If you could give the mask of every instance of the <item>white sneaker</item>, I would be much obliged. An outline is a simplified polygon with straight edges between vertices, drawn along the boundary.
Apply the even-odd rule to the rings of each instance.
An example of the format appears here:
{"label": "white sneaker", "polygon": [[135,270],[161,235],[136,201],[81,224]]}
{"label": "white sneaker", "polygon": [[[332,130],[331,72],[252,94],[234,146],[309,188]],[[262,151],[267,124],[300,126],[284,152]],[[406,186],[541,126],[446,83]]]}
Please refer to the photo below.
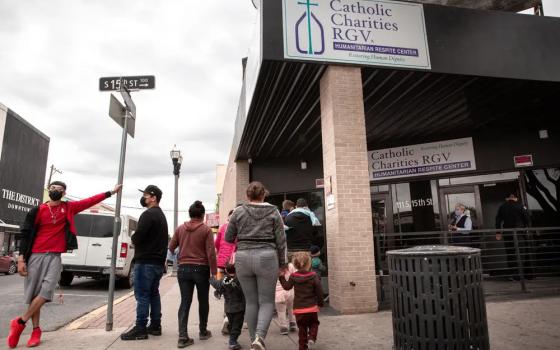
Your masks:
{"label": "white sneaker", "polygon": [[266,348],[263,339],[258,335],[256,335],[256,337],[252,344],[251,345],[251,349],[256,350],[266,350]]}
{"label": "white sneaker", "polygon": [[314,349],[316,342],[313,340],[309,340],[307,344],[308,345],[308,349]]}

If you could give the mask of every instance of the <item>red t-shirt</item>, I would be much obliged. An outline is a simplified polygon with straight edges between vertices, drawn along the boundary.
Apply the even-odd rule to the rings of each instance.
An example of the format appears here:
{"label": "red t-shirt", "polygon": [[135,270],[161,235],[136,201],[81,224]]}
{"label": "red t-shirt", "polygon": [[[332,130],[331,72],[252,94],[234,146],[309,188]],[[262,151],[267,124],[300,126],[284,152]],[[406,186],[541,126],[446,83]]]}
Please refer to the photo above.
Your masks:
{"label": "red t-shirt", "polygon": [[47,205],[41,205],[39,209],[37,221],[37,235],[33,244],[32,253],[45,253],[49,252],[56,253],[66,253],[66,244],[65,231],[67,205],[63,203],[56,207],[52,207],[51,209],[56,218],[56,223],[53,223],[53,217]]}

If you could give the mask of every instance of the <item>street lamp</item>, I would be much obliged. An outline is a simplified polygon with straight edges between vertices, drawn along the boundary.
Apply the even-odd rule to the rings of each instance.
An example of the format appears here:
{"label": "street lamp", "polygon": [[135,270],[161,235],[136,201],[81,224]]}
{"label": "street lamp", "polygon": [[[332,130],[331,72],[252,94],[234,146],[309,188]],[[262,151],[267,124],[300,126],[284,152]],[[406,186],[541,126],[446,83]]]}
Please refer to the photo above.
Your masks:
{"label": "street lamp", "polygon": [[[178,182],[182,160],[181,152],[176,148],[175,144],[173,148],[170,152],[170,156],[172,161],[173,167],[173,173],[175,177],[175,182],[174,203],[174,223],[173,227],[175,232],[178,226]],[[178,256],[176,256],[173,251],[174,256],[173,263],[172,276],[177,276],[177,260]]]}

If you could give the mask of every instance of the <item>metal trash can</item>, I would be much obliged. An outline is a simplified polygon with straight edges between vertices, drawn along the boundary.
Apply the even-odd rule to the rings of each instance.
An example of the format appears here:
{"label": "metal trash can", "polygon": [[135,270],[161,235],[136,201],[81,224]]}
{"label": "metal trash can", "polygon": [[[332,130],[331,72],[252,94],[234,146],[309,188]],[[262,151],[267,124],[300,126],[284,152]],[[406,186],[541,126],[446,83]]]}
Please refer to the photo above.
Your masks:
{"label": "metal trash can", "polygon": [[433,246],[423,246],[387,252],[391,285],[394,350],[484,350],[489,349],[489,341],[486,310],[482,282],[482,270],[480,250],[474,248],[437,245]]}

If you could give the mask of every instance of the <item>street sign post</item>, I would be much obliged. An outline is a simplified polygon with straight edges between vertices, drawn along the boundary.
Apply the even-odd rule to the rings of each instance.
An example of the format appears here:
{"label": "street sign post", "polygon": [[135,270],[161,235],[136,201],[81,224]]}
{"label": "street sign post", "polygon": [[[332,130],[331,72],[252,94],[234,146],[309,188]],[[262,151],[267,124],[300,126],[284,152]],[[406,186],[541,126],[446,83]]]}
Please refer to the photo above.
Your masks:
{"label": "street sign post", "polygon": [[134,91],[148,89],[155,89],[155,76],[124,76],[122,77],[103,77],[99,79],[99,87],[100,91],[121,91],[121,85],[130,91]]}
{"label": "street sign post", "polygon": [[135,133],[135,117],[129,114],[126,107],[122,105],[120,101],[111,93],[109,112],[109,116],[118,124],[124,129],[125,127],[125,119],[128,119],[126,126],[127,133],[133,138]]}
{"label": "street sign post", "polygon": [[120,91],[126,106],[126,108],[130,113],[133,119],[135,119],[136,115],[136,107],[134,103],[131,98],[129,90],[123,85],[121,85],[121,89]]}
{"label": "street sign post", "polygon": [[[120,91],[126,106],[123,106],[115,96],[111,93],[109,111],[109,116],[122,127],[122,135],[118,177],[118,184],[123,184],[124,170],[127,139],[127,134],[134,138],[135,129],[136,107],[130,95],[130,91],[136,91],[144,89],[155,89],[155,76],[132,76],[124,77],[120,77],[110,77],[100,78],[99,83],[100,91]],[[117,193],[113,231],[112,252],[111,257],[107,312],[106,327],[106,331],[112,331],[113,327],[113,308],[115,284],[115,278],[118,243],[118,237],[122,223],[120,215],[121,211],[122,195],[122,190]]]}

